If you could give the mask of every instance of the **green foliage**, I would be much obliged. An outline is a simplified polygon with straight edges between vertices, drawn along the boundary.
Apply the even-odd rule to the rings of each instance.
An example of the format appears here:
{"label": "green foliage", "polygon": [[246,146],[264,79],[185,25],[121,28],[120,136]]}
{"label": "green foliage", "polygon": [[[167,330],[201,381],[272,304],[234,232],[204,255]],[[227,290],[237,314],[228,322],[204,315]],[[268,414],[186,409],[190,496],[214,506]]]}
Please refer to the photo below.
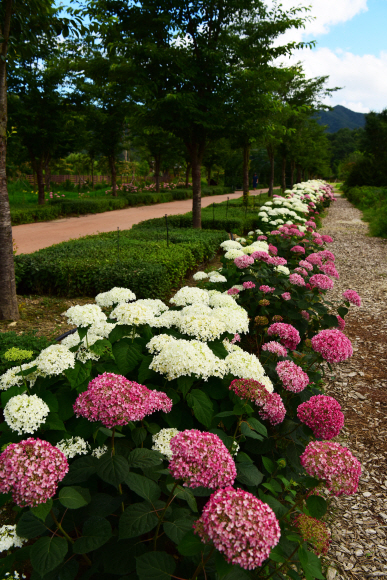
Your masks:
{"label": "green foliage", "polygon": [[35,358],[41,350],[49,346],[52,343],[44,337],[37,337],[35,332],[24,333],[20,335],[13,331],[0,332],[0,374],[2,374],[9,368],[15,366],[15,363],[9,361],[4,357],[4,353],[8,350],[13,347],[23,350],[32,351]]}
{"label": "green foliage", "polygon": [[387,187],[375,187],[369,186],[353,187],[343,186],[347,199],[363,212],[363,217],[369,224],[370,233],[372,236],[387,237]]}

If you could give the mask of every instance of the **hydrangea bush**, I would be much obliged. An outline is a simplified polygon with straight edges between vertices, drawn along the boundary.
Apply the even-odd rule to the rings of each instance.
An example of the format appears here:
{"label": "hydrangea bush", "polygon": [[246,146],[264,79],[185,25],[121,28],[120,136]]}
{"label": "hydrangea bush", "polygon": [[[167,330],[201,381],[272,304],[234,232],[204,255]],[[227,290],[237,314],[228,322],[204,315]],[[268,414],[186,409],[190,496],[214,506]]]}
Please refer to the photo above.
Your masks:
{"label": "hydrangea bush", "polygon": [[222,271],[194,276],[198,286],[181,288],[166,305],[159,300],[137,300],[131,289],[115,288],[96,297],[96,304],[70,308],[66,315],[78,330],[59,344],[43,350],[35,360],[8,370],[0,379],[1,400],[5,419],[1,426],[0,482],[1,504],[13,501],[15,518],[0,530],[4,556],[0,561],[3,574],[28,573],[33,580],[115,579],[166,580],[170,578],[223,580],[323,578],[319,554],[326,552],[330,537],[320,519],[326,513],[330,496],[356,492],[361,466],[348,449],[331,440],[343,427],[343,416],[336,400],[323,395],[323,369],[352,355],[350,342],[341,331],[350,304],[361,305],[355,290],[344,293],[342,304],[334,304],[327,296],[332,278],[337,278],[333,254],[324,247],[331,239],[317,234],[314,216],[334,199],[328,185],[311,181],[266,204],[260,213],[262,229],[245,237],[221,243],[224,254]]}

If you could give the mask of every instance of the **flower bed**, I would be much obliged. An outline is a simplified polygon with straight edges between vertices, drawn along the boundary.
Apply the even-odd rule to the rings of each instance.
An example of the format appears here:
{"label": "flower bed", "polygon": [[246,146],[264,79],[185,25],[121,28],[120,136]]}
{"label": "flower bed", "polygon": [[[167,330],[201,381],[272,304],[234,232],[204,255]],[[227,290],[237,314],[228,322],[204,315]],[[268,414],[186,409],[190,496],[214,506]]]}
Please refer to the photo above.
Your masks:
{"label": "flower bed", "polygon": [[[309,282],[315,276],[336,277],[323,266],[334,261],[333,254],[323,246],[330,241],[317,236],[308,209],[297,209],[305,218],[306,230],[301,233],[298,219],[276,231],[249,235],[246,239],[223,241],[224,265],[220,272],[197,273],[198,287],[182,287],[166,305],[161,300],[137,299],[131,289],[116,288],[98,295],[95,304],[70,307],[65,316],[79,329],[59,345],[50,346],[29,362],[27,352],[12,348],[5,356],[16,365],[0,377],[0,388],[5,420],[0,441],[0,489],[2,502],[15,501],[14,518],[0,529],[2,548],[10,551],[1,561],[3,571],[32,573],[32,579],[87,578],[192,579],[323,578],[320,557],[329,547],[329,532],[323,520],[331,496],[356,493],[361,465],[348,449],[331,439],[340,433],[345,419],[336,400],[323,394],[323,368],[352,356],[352,346],[342,331],[349,304],[361,301],[354,291],[344,293],[342,302],[334,304],[325,297],[329,284]],[[329,192],[325,187],[312,194],[317,208],[328,202]]]}

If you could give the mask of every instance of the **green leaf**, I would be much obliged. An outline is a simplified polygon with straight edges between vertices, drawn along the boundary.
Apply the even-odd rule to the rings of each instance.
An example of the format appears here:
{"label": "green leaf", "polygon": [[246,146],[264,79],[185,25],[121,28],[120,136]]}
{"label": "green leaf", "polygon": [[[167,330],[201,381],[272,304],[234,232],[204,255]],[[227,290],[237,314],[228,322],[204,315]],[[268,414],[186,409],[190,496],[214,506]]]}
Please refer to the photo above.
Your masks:
{"label": "green leaf", "polygon": [[239,452],[236,456],[235,459],[237,463],[254,463],[254,462],[247,454],[243,452]]}
{"label": "green leaf", "polygon": [[133,440],[133,441],[137,447],[141,446],[141,444],[146,438],[147,434],[147,430],[143,427],[137,427],[131,431],[131,436]]}
{"label": "green leaf", "polygon": [[307,580],[309,580],[313,578],[317,578],[319,580],[324,580],[321,568],[321,563],[318,557],[313,553],[306,550],[301,546],[298,550],[298,556],[303,570],[305,574]]}
{"label": "green leaf", "polygon": [[99,461],[98,459],[90,455],[90,456],[83,457],[76,459],[71,463],[69,468],[69,472],[61,482],[66,485],[70,484],[79,483],[86,481],[90,476],[96,473]]}
{"label": "green leaf", "polygon": [[177,380],[178,388],[181,393],[182,393],[184,398],[185,398],[196,379],[192,376],[179,376]]}
{"label": "green leaf", "polygon": [[262,456],[262,461],[265,468],[268,472],[270,474],[271,474],[275,471],[277,467],[275,463],[269,458],[264,456]]}
{"label": "green leaf", "polygon": [[74,414],[73,405],[75,401],[75,394],[71,391],[69,387],[63,387],[56,392],[56,396],[58,403],[58,415],[61,420],[65,421],[71,418]]}
{"label": "green leaf", "polygon": [[307,508],[310,514],[314,518],[319,519],[324,516],[327,511],[327,504],[326,500],[322,497],[315,495],[310,495],[306,500]]}
{"label": "green leaf", "polygon": [[105,518],[94,516],[84,522],[83,531],[83,535],[75,541],[73,548],[73,552],[79,554],[83,554],[97,549],[106,543],[112,537],[111,525]]}
{"label": "green leaf", "polygon": [[220,340],[216,340],[216,341],[207,342],[208,347],[210,348],[215,355],[216,356],[221,359],[225,359],[229,353],[228,352],[221,341]]}
{"label": "green leaf", "polygon": [[215,563],[217,575],[221,578],[225,576],[227,574],[231,572],[234,566],[233,564],[226,562],[225,558],[224,557],[220,552],[216,551],[215,556]]}
{"label": "green leaf", "polygon": [[125,338],[113,344],[113,354],[120,372],[124,376],[130,373],[138,364],[142,357],[138,350],[135,347],[129,339]]}
{"label": "green leaf", "polygon": [[160,465],[164,457],[161,453],[157,451],[144,448],[139,449],[135,449],[129,454],[128,461],[130,467],[137,468],[148,468],[156,465]]}
{"label": "green leaf", "polygon": [[66,539],[54,536],[55,537],[44,537],[37,540],[32,546],[30,552],[30,558],[32,566],[36,572],[43,576],[59,565],[64,559],[68,550],[68,545]]}
{"label": "green leaf", "polygon": [[148,478],[130,471],[125,478],[125,482],[131,490],[135,492],[136,494],[152,503],[157,500],[158,500],[161,494],[161,490],[159,486],[155,482]]}
{"label": "green leaf", "polygon": [[260,421],[253,417],[249,417],[247,421],[250,427],[265,437],[268,437],[268,435],[266,427]]}
{"label": "green leaf", "polygon": [[155,512],[155,508],[147,502],[131,504],[126,508],[124,513],[121,515],[119,523],[119,538],[122,539],[133,538],[149,532],[158,524],[158,518]]}
{"label": "green leaf", "polygon": [[349,308],[346,308],[342,306],[338,308],[338,311],[337,309],[339,315],[343,318],[345,317],[349,310],[347,309]]}
{"label": "green leaf", "polygon": [[199,536],[196,533],[195,535],[193,530],[191,530],[185,534],[183,538],[180,542],[177,547],[179,553],[184,556],[192,556],[197,554],[204,550],[205,546],[201,541]]}
{"label": "green leaf", "polygon": [[[196,513],[198,510],[196,500],[191,490],[190,490],[179,485],[179,486],[176,487],[175,492],[176,497],[180,499],[182,499],[187,502],[192,511]],[[167,485],[168,492],[169,491],[171,491],[175,484],[171,483]]]}
{"label": "green leaf", "polygon": [[177,519],[173,521],[164,522],[163,527],[166,534],[175,544],[179,544],[182,540],[186,533],[191,530],[195,519],[194,517],[184,517],[186,518]]}
{"label": "green leaf", "polygon": [[91,499],[90,493],[88,489],[77,486],[73,487],[64,487],[60,490],[59,495],[59,500],[61,504],[65,507],[69,509],[77,509],[85,506],[90,503]]}
{"label": "green leaf", "polygon": [[[131,541],[129,540],[122,540],[115,543],[110,542],[101,550],[103,553],[104,573],[123,575],[129,574],[135,570],[136,565],[135,554],[140,554],[144,551],[136,551]],[[137,549],[142,549],[143,544],[137,544]]]}
{"label": "green leaf", "polygon": [[54,500],[50,499],[46,502],[38,505],[32,508],[31,509],[31,513],[32,512],[34,516],[41,520],[43,522],[45,521],[47,516],[52,508],[53,504],[53,501]]}
{"label": "green leaf", "polygon": [[17,524],[16,531],[18,536],[23,537],[28,539],[32,539],[45,533],[47,529],[40,519],[38,519],[31,511],[23,513]]}
{"label": "green leaf", "polygon": [[129,466],[128,461],[125,457],[118,455],[114,455],[106,454],[99,459],[97,470],[97,475],[104,481],[118,487],[118,485],[124,481],[129,472]]}
{"label": "green leaf", "polygon": [[107,353],[112,353],[112,345],[106,338],[102,338],[97,341],[89,347],[90,351],[91,351],[97,355],[100,356]]}
{"label": "green leaf", "polygon": [[42,400],[47,404],[51,412],[58,412],[59,406],[57,398],[51,391],[46,390],[39,395]]}
{"label": "green leaf", "polygon": [[88,360],[85,364],[79,361],[76,361],[74,368],[71,368],[64,371],[65,376],[66,376],[70,384],[72,389],[76,388],[78,386],[83,383],[88,379],[91,380],[92,361]]}
{"label": "green leaf", "polygon": [[78,327],[78,329],[77,329],[80,340],[81,342],[83,339],[86,335],[88,331],[91,326],[92,325],[89,325],[85,327]]}
{"label": "green leaf", "polygon": [[255,465],[251,464],[243,463],[236,463],[237,473],[237,480],[243,484],[251,486],[255,486],[259,485],[262,481],[263,475],[258,469]]}
{"label": "green leaf", "polygon": [[193,410],[194,414],[198,421],[204,425],[209,429],[211,422],[213,414],[213,407],[212,403],[207,395],[198,389],[194,389],[188,394],[187,399],[188,404]]}
{"label": "green leaf", "polygon": [[48,429],[53,430],[66,431],[65,425],[64,424],[57,413],[50,412],[47,417],[45,424],[44,422],[44,427]]}
{"label": "green leaf", "polygon": [[111,332],[108,337],[109,340],[111,344],[112,344],[120,340],[125,336],[126,336],[130,335],[133,331],[133,327],[128,325],[116,325]]}
{"label": "green leaf", "polygon": [[136,558],[136,569],[139,580],[169,580],[175,571],[176,565],[174,558],[165,552],[148,552]]}
{"label": "green leaf", "polygon": [[144,384],[155,376],[157,376],[157,373],[151,369],[149,367],[153,359],[153,356],[148,356],[144,357],[138,370],[138,374],[137,379],[140,384]]}
{"label": "green leaf", "polygon": [[240,427],[241,433],[247,437],[248,437],[262,441],[263,437],[251,429],[250,428],[246,422],[242,422]]}
{"label": "green leaf", "polygon": [[87,511],[88,516],[95,516],[106,517],[112,514],[120,507],[122,503],[122,499],[119,495],[114,497],[108,494],[104,493],[98,493],[93,495],[90,503],[88,504]]}
{"label": "green leaf", "polygon": [[224,417],[235,416],[235,413],[232,411],[226,411],[219,413],[214,416],[216,417]]}

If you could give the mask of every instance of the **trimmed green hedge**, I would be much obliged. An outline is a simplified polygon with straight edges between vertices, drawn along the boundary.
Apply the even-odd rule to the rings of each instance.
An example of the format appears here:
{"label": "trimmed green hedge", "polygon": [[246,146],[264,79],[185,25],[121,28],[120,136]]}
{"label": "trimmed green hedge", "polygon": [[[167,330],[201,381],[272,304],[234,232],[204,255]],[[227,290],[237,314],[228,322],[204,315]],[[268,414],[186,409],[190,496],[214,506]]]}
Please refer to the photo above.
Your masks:
{"label": "trimmed green hedge", "polygon": [[173,288],[177,286],[186,273],[198,264],[212,257],[227,234],[223,231],[171,230],[168,248],[165,224],[162,228],[129,230],[120,232],[119,240],[116,232],[110,232],[61,243],[31,254],[15,256],[16,274],[18,282],[18,292],[73,296],[80,295],[92,295],[109,289],[114,286],[130,287],[139,298],[154,298],[167,297]]}

